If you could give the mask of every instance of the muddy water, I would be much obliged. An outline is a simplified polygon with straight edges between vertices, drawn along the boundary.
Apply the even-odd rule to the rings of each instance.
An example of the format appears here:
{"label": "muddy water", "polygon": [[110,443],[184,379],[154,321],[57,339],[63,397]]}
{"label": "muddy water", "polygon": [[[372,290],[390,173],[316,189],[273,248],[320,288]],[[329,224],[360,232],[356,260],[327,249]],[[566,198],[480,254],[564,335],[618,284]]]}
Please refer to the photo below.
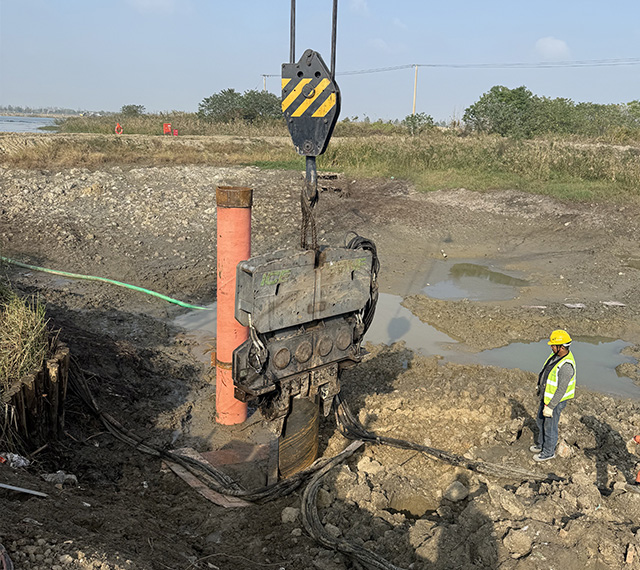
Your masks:
{"label": "muddy water", "polygon": [[446,300],[455,300],[466,299],[474,301],[488,301],[507,300],[518,296],[520,289],[529,285],[528,281],[515,272],[499,269],[490,261],[479,263],[474,260],[462,260],[454,263],[449,261],[438,261],[434,263],[428,276],[429,284],[421,290],[431,298]]}
{"label": "muddy water", "polygon": [[[532,372],[537,374],[551,352],[545,340],[528,343],[516,342],[504,347],[472,353],[466,345],[457,342],[428,324],[422,322],[409,311],[401,306],[401,297],[381,294],[374,321],[365,339],[375,344],[379,343],[390,344],[403,340],[408,348],[425,355],[441,355],[445,361],[462,364],[474,364],[489,365],[504,368],[516,368]],[[640,389],[631,379],[618,375],[616,368],[624,362],[637,362],[634,358],[621,354],[622,349],[630,344],[620,340],[590,337],[574,339],[572,346],[579,372],[579,384],[599,392],[627,397],[640,398]]]}
{"label": "muddy water", "polygon": [[382,343],[389,345],[395,342],[404,341],[408,349],[425,354],[440,354],[456,343],[451,337],[439,331],[434,327],[423,322],[407,309],[400,305],[402,298],[398,296],[380,293],[373,322],[366,334],[364,340],[376,344]]}
{"label": "muddy water", "polygon": [[[622,349],[631,344],[620,340],[589,337],[585,338],[575,338],[571,348],[576,360],[579,385],[598,392],[626,397],[640,398],[640,388],[629,378],[618,375],[616,368],[624,362],[636,363],[634,358],[621,354]],[[497,366],[504,368],[517,368],[538,374],[551,351],[545,339],[539,342],[525,343],[513,343],[504,347],[483,351],[477,354],[453,355],[449,360],[455,362],[473,363]]]}
{"label": "muddy water", "polygon": [[209,365],[211,361],[210,347],[216,335],[217,317],[216,308],[218,303],[214,303],[206,307],[211,310],[196,310],[190,311],[179,316],[173,320],[173,324],[184,329],[187,331],[186,338],[194,342],[194,348],[192,352],[199,361]]}

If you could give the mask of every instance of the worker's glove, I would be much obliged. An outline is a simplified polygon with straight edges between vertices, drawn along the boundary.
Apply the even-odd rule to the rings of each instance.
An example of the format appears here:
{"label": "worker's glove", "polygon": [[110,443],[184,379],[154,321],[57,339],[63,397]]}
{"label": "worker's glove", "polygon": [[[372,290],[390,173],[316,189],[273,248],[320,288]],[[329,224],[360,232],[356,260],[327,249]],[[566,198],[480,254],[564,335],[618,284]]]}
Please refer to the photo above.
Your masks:
{"label": "worker's glove", "polygon": [[546,417],[551,418],[553,415],[553,408],[552,410],[549,406],[545,405],[543,409],[543,416]]}

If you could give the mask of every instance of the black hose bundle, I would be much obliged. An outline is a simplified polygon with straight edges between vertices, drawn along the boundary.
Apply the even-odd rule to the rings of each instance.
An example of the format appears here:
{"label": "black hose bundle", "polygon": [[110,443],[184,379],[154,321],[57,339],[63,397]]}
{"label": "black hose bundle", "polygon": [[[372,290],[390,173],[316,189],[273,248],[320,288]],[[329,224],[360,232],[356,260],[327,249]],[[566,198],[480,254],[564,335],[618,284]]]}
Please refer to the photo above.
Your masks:
{"label": "black hose bundle", "polygon": [[69,386],[114,437],[145,453],[177,463],[189,471],[210,488],[224,495],[241,498],[252,503],[263,503],[289,495],[306,481],[310,480],[302,495],[302,517],[304,527],[313,538],[326,547],[340,551],[366,568],[378,570],[402,570],[373,552],[345,540],[338,540],[326,533],[318,515],[316,504],[317,492],[323,476],[332,468],[352,455],[365,442],[388,445],[400,448],[413,450],[457,466],[461,466],[476,472],[498,477],[525,480],[540,480],[559,479],[554,476],[544,476],[511,466],[498,465],[471,460],[456,454],[398,439],[380,436],[366,429],[354,415],[339,394],[334,399],[334,409],[337,425],[345,437],[356,441],[335,457],[318,459],[309,468],[273,485],[252,491],[247,490],[221,471],[207,463],[150,445],[143,439],[125,428],[110,415],[100,410],[91,392],[84,372],[73,358],[70,369]]}
{"label": "black hose bundle", "polygon": [[518,480],[559,480],[556,475],[543,475],[515,467],[472,460],[460,455],[403,440],[378,435],[366,429],[354,415],[339,393],[334,399],[333,405],[337,424],[342,433],[346,438],[417,451],[455,466],[460,466],[479,473],[501,478],[508,478]]}
{"label": "black hose bundle", "polygon": [[100,410],[88,385],[84,372],[73,358],[69,375],[69,386],[73,391],[114,437],[138,450],[150,455],[174,462],[185,468],[210,488],[224,495],[237,497],[250,502],[262,503],[274,500],[289,495],[294,491],[316,472],[332,461],[333,458],[322,458],[317,460],[308,468],[280,481],[276,484],[252,491],[245,489],[223,472],[208,464],[193,458],[155,447],[147,443],[144,439],[128,430],[109,414]]}
{"label": "black hose bundle", "polygon": [[0,544],[0,570],[14,570],[14,566],[10,557],[6,550],[2,544]]}
{"label": "black hose bundle", "polygon": [[370,297],[364,308],[364,313],[363,318],[364,328],[363,337],[369,328],[373,320],[378,299],[378,289],[377,278],[380,268],[379,259],[377,255],[377,249],[375,243],[371,240],[363,237],[354,232],[349,232],[356,235],[347,243],[347,249],[363,249],[370,252],[372,256]]}
{"label": "black hose bundle", "polygon": [[354,453],[364,442],[356,441],[349,446],[314,475],[304,490],[301,505],[301,514],[305,530],[318,542],[327,548],[339,551],[360,562],[367,568],[379,570],[402,570],[377,554],[351,542],[334,538],[325,531],[317,511],[316,502],[317,494],[323,477],[336,465]]}

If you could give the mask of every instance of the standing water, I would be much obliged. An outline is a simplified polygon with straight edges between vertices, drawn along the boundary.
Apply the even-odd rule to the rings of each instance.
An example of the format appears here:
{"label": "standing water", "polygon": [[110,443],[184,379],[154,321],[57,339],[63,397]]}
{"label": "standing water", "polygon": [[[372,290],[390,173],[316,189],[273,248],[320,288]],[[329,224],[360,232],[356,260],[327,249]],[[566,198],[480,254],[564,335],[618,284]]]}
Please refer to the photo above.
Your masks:
{"label": "standing water", "polygon": [[483,264],[461,261],[454,263],[446,261],[437,261],[433,265],[429,275],[429,284],[421,290],[431,298],[446,300],[456,300],[467,299],[473,301],[492,301],[512,299],[518,295],[520,288],[528,286],[529,282],[521,278],[513,272],[499,271],[490,261]]}
{"label": "standing water", "polygon": [[44,127],[55,126],[55,119],[48,117],[36,117],[14,116],[0,116],[0,132],[22,132],[26,133],[31,132],[39,132]]}
{"label": "standing water", "polygon": [[[598,392],[625,397],[640,398],[640,388],[629,378],[617,374],[616,367],[625,362],[636,363],[636,359],[622,354],[621,350],[631,344],[620,340],[592,337],[578,337],[573,339],[571,350],[575,357],[578,376],[578,387],[583,386]],[[535,373],[539,373],[546,359],[552,352],[545,339],[538,342],[526,343],[516,342],[504,347],[483,351],[472,356],[475,363],[498,366],[506,368],[517,368]]]}
{"label": "standing water", "polygon": [[195,349],[191,352],[202,362],[208,365],[211,361],[211,349],[216,336],[217,318],[217,311],[216,313],[217,302],[207,306],[208,310],[196,310],[190,311],[179,316],[173,320],[173,324],[179,327],[184,328],[187,332],[187,338],[194,340],[199,348]]}
{"label": "standing water", "polygon": [[[441,355],[444,362],[473,365],[473,364],[488,365],[504,368],[517,368],[537,374],[552,351],[545,340],[527,343],[515,342],[503,347],[472,353],[467,347],[422,321],[401,305],[402,297],[381,294],[373,323],[364,339],[375,344],[383,343],[388,345],[403,340],[408,348],[425,356]],[[620,340],[591,337],[575,338],[572,347],[578,371],[578,384],[598,392],[625,397],[640,398],[640,388],[630,378],[618,375],[616,368],[624,362],[637,363],[634,358],[621,354],[622,349],[631,344]]]}
{"label": "standing water", "polygon": [[[364,340],[376,344],[392,344],[403,340],[408,349],[426,356],[441,355],[445,362],[471,365],[475,364],[496,366],[502,368],[517,368],[537,374],[551,352],[546,340],[528,343],[515,342],[503,347],[473,353],[465,346],[421,320],[401,305],[402,297],[386,294],[380,294],[373,323],[367,332]],[[583,386],[598,392],[625,397],[640,398],[640,388],[629,378],[617,374],[616,368],[624,362],[637,363],[633,357],[622,355],[621,350],[630,344],[621,340],[590,337],[577,337],[572,344],[572,351],[575,355],[578,374],[578,387]],[[176,318],[173,323],[188,330],[188,337],[193,338],[202,349],[194,352],[202,362],[208,363],[210,359],[207,349],[216,333],[216,314],[214,303],[209,311],[191,311]]]}

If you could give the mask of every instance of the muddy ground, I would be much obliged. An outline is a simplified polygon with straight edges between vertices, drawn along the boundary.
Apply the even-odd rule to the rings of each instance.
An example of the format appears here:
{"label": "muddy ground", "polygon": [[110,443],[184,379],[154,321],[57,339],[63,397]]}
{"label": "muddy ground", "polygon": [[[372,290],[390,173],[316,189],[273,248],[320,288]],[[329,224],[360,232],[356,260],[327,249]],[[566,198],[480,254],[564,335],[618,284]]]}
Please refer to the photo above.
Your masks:
{"label": "muddy ground", "polygon": [[[365,425],[381,434],[406,439],[475,458],[557,476],[555,482],[518,481],[481,475],[406,451],[370,444],[325,478],[317,503],[327,533],[374,551],[400,568],[591,569],[640,567],[640,494],[633,492],[638,459],[631,438],[640,431],[640,404],[581,389],[562,415],[557,459],[536,465],[529,450],[535,431],[535,374],[518,370],[445,363],[436,355],[421,356],[400,345],[371,346],[363,363],[343,376],[343,394]],[[461,189],[421,194],[402,180],[324,178],[317,213],[321,242],[339,245],[350,230],[375,240],[381,262],[380,291],[405,297],[404,305],[425,321],[476,350],[505,345],[512,341],[539,341],[556,328],[566,328],[574,336],[595,336],[626,340],[635,355],[640,345],[638,289],[640,246],[637,241],[640,204],[570,203],[514,191],[477,193]],[[61,568],[148,569],[362,568],[344,555],[319,545],[303,530],[299,512],[301,491],[265,505],[229,510],[209,503],[153,458],[117,441],[72,394],[68,395],[65,438],[38,453],[28,469],[0,465],[0,482],[49,493],[43,499],[0,489],[0,539],[18,568],[38,570]],[[61,171],[0,169],[0,249],[2,255],[36,265],[120,280],[201,305],[215,301],[215,188],[221,184],[253,187],[253,254],[297,245],[299,238],[299,192],[303,173],[246,168],[109,166],[93,172],[79,167]],[[51,321],[91,379],[90,385],[100,406],[147,441],[167,449],[191,446],[204,452],[229,435],[214,423],[213,376],[201,357],[206,348],[172,323],[186,309],[125,289],[7,266],[1,270],[21,292],[41,295]],[[434,263],[444,258],[451,262],[460,259],[488,260],[506,271],[518,271],[529,283],[514,299],[490,302],[434,300],[421,295]],[[328,457],[348,445],[330,416],[321,427],[321,451]],[[55,487],[40,476],[60,470],[76,476],[79,483]],[[0,135],[0,154],[10,152],[34,136]],[[631,364],[624,372],[637,378],[637,367]],[[582,302],[581,310],[564,306]]]}

